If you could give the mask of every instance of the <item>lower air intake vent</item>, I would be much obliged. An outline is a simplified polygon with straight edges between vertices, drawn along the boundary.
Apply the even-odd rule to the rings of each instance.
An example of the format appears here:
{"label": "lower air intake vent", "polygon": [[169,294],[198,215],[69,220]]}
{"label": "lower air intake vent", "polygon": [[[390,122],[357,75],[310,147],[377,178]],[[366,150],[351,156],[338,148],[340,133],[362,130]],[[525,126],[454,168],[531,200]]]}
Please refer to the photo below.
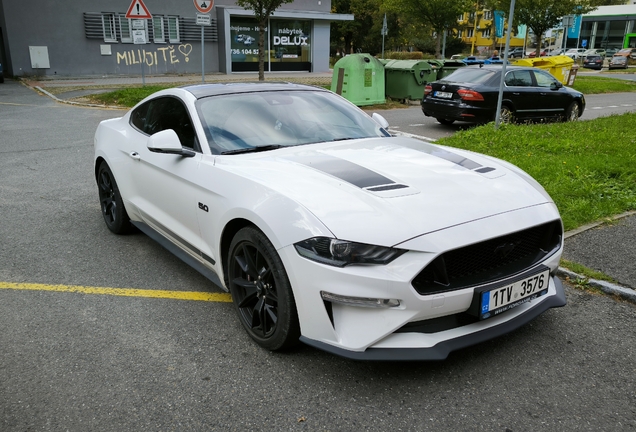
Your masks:
{"label": "lower air intake vent", "polygon": [[559,220],[482,242],[446,252],[439,256],[420,272],[411,283],[418,293],[424,295],[452,291],[499,280],[524,271],[554,253],[560,247],[562,232],[562,223]]}

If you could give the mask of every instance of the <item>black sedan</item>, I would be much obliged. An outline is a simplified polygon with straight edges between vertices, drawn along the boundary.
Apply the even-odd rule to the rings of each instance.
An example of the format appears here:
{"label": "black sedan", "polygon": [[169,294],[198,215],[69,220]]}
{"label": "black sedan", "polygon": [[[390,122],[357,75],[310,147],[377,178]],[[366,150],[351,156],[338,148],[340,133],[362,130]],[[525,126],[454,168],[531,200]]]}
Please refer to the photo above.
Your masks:
{"label": "black sedan", "polygon": [[[421,102],[422,111],[427,116],[434,117],[442,124],[449,125],[456,121],[462,121],[474,123],[486,123],[494,120],[496,111],[502,69],[502,65],[485,65],[461,68],[441,80],[426,85],[424,97]],[[585,100],[583,94],[565,86],[547,71],[528,67],[507,66],[500,119],[503,123],[515,120],[527,120],[550,119],[569,121],[577,120],[583,113],[585,106]]]}
{"label": "black sedan", "polygon": [[603,59],[604,58],[599,55],[596,54],[592,55],[588,55],[586,56],[584,61],[583,62],[583,67],[586,68],[592,69],[601,70],[603,66]]}

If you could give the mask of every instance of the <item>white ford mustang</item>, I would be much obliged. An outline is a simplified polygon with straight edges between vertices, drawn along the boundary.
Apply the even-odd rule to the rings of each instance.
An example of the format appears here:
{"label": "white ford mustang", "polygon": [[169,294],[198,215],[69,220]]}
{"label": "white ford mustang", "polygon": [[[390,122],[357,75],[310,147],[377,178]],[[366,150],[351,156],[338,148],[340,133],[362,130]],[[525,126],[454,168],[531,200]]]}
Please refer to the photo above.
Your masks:
{"label": "white ford mustang", "polygon": [[108,228],[117,234],[129,232],[133,225],[156,240],[231,294],[241,322],[255,342],[270,350],[286,349],[299,341],[352,359],[444,359],[452,351],[510,332],[551,308],[565,305],[563,286],[555,275],[562,249],[563,229],[557,208],[544,189],[524,172],[506,162],[478,154],[389,135],[386,120],[376,114],[372,118],[336,94],[319,88],[290,84],[254,83],[196,85],[160,91],[142,101],[123,117],[101,122],[95,134],[95,172],[103,216]]}

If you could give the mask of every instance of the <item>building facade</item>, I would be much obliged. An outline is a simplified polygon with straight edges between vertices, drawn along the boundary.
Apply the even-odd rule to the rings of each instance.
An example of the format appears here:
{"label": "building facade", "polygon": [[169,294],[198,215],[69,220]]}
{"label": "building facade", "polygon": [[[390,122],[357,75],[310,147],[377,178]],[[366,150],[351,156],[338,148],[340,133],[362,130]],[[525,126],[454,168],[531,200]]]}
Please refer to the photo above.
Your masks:
{"label": "building facade", "polygon": [[636,4],[629,5],[607,6],[603,6],[583,16],[581,26],[579,41],[579,45],[587,48],[618,49],[625,47],[631,47],[636,48],[636,14]]}
{"label": "building facade", "polygon": [[[471,47],[471,52],[478,53],[491,53],[495,50],[500,50],[504,48],[506,40],[507,21],[504,20],[504,31],[502,37],[496,37],[495,24],[495,15],[493,11],[485,9],[483,10],[477,10],[465,13],[458,17],[456,32],[456,36],[469,46]],[[510,42],[510,47],[523,47],[526,34],[525,26],[518,26],[513,29]]]}
{"label": "building facade", "polygon": [[[5,74],[11,76],[54,75],[139,75],[143,66],[146,74],[186,73],[215,72],[227,73],[258,70],[258,28],[252,12],[239,7],[231,0],[217,0],[210,12],[210,25],[198,25],[196,0],[104,0],[100,1],[50,0],[33,0],[28,4],[18,0],[0,0],[0,61],[4,66]],[[280,8],[270,17],[265,40],[265,71],[309,71],[319,72],[329,70],[329,53],[330,21],[354,19],[352,15],[330,14],[331,0],[297,0]],[[152,18],[139,20],[126,18],[128,9],[144,5]]]}

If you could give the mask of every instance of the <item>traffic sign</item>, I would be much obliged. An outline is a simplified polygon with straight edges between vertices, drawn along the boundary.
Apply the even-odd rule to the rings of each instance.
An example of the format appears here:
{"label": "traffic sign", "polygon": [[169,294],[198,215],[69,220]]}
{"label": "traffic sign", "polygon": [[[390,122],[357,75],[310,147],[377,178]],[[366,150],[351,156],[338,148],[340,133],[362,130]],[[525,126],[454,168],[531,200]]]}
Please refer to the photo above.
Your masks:
{"label": "traffic sign", "polygon": [[150,13],[145,5],[142,0],[133,0],[125,16],[126,18],[133,19],[151,19],[152,17]]}
{"label": "traffic sign", "polygon": [[196,8],[200,13],[205,14],[207,13],[213,8],[214,4],[214,0],[194,0],[194,3]]}
{"label": "traffic sign", "polygon": [[198,25],[205,26],[210,26],[211,24],[211,18],[210,14],[197,14],[196,20],[196,24]]}

